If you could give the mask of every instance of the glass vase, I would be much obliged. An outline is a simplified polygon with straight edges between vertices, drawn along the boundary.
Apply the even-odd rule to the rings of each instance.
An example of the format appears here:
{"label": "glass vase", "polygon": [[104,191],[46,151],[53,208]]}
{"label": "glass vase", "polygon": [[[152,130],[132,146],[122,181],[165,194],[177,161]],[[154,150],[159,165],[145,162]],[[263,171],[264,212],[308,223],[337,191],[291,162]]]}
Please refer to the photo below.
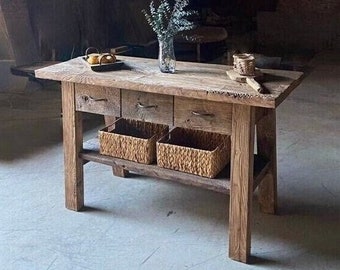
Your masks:
{"label": "glass vase", "polygon": [[159,44],[159,56],[158,58],[160,71],[164,73],[175,73],[176,63],[175,55],[174,51],[173,38],[168,38],[166,39],[158,40]]}

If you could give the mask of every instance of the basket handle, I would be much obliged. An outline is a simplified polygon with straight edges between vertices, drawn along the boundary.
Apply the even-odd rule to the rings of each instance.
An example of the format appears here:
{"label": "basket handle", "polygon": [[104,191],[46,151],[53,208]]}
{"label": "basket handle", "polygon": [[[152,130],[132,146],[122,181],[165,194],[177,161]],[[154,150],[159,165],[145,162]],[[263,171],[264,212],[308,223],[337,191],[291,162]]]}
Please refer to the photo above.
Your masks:
{"label": "basket handle", "polygon": [[109,56],[113,57],[112,58],[116,57],[111,53],[104,53],[100,55],[98,61],[100,66],[102,63],[102,59],[104,59],[104,57]]}
{"label": "basket handle", "polygon": [[212,117],[216,116],[212,113],[205,112],[195,111],[190,112],[193,113],[191,114],[195,116],[208,117]]}
{"label": "basket handle", "polygon": [[95,98],[91,96],[87,95],[82,95],[82,99],[86,102],[91,101],[95,102],[100,101],[108,101],[108,99],[106,98]]}
{"label": "basket handle", "polygon": [[99,50],[97,48],[93,47],[88,47],[85,52],[86,59],[88,57],[89,51],[94,50],[92,51],[97,51],[95,52],[99,54]]}
{"label": "basket handle", "polygon": [[159,106],[157,105],[145,105],[139,102],[137,103],[137,107],[143,109],[156,108]]}

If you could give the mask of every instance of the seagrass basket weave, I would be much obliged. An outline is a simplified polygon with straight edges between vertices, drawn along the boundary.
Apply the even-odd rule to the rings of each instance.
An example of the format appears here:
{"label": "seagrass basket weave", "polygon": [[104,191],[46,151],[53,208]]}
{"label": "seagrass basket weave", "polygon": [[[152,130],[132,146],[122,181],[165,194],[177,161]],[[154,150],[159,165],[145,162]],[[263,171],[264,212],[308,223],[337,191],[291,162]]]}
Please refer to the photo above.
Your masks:
{"label": "seagrass basket weave", "polygon": [[240,75],[251,76],[255,75],[255,58],[253,54],[250,54],[245,53],[241,54],[237,54],[233,55],[234,60],[233,65],[234,63],[234,70],[240,74]]}
{"label": "seagrass basket weave", "polygon": [[157,162],[158,166],[166,168],[185,172],[210,178],[214,178],[230,161],[230,136],[215,133],[176,127],[163,137],[157,142]]}
{"label": "seagrass basket weave", "polygon": [[169,129],[167,125],[158,124],[135,120],[120,118],[114,124],[99,131],[100,154],[111,156],[146,164],[151,164],[156,158],[156,141],[167,133]]}

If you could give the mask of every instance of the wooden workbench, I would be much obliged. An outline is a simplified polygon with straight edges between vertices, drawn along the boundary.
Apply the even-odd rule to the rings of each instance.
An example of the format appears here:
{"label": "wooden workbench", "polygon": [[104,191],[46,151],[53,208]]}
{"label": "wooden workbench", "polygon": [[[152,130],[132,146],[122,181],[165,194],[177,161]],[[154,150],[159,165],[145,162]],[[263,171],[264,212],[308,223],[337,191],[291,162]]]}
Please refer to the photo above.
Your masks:
{"label": "wooden workbench", "polygon": [[[301,81],[302,73],[298,72],[278,70],[262,70],[264,77],[267,94],[260,94],[247,85],[229,80],[226,73],[227,66],[222,65],[178,62],[176,74],[160,73],[157,60],[119,56],[125,64],[122,70],[98,73],[92,71],[81,57],[55,65],[37,70],[35,75],[38,78],[62,81],[63,132],[64,138],[65,178],[65,186],[66,208],[77,211],[84,207],[83,164],[87,161],[94,161],[112,166],[115,175],[126,176],[126,172],[130,170],[148,176],[175,181],[216,191],[230,194],[229,237],[229,258],[247,263],[250,256],[251,235],[252,199],[254,189],[259,188],[259,203],[263,212],[275,214],[277,201],[276,120],[275,109]],[[154,164],[146,165],[107,156],[100,155],[96,142],[88,145],[83,143],[82,120],[82,111],[105,115],[107,123],[115,117],[123,117],[204,130],[227,134],[231,134],[231,163],[227,175],[214,179],[210,179],[172,170],[161,168]],[[254,140],[255,128],[257,133],[257,155],[254,155]]]}

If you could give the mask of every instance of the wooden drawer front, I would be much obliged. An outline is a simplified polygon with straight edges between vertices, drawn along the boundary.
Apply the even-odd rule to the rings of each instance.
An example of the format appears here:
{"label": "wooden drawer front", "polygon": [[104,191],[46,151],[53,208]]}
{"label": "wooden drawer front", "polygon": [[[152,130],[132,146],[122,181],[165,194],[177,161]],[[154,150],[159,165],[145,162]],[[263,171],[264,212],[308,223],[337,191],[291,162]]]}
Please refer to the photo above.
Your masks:
{"label": "wooden drawer front", "polygon": [[104,87],[88,85],[84,84],[75,84],[76,100],[76,109],[79,111],[108,115],[120,116],[120,90],[115,88]]}
{"label": "wooden drawer front", "polygon": [[132,119],[142,120],[150,122],[159,123],[170,125],[173,125],[173,96],[140,92],[127,90],[122,90],[122,117]]}
{"label": "wooden drawer front", "polygon": [[179,97],[175,97],[174,102],[175,103],[174,108],[175,113],[174,118],[174,125],[177,126],[208,131],[221,133],[224,134],[231,134],[232,104],[194,99]]}

